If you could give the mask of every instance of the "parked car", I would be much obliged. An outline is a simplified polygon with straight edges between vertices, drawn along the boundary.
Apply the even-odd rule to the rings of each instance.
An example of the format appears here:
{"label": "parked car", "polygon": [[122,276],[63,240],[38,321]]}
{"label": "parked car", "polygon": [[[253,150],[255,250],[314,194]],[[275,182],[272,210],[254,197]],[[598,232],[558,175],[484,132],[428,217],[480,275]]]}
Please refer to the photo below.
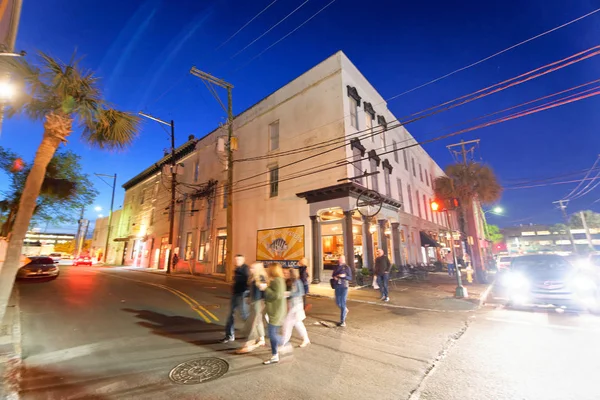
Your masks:
{"label": "parked car", "polygon": [[17,271],[17,279],[28,279],[49,278],[56,279],[59,275],[59,269],[54,260],[49,257],[39,256],[25,257],[25,264]]}
{"label": "parked car", "polygon": [[596,310],[599,303],[596,277],[585,270],[576,266],[563,256],[552,254],[538,254],[534,255],[527,255],[513,258],[510,268],[507,272],[504,280],[507,291],[508,301],[507,306],[553,306],[566,308]]}
{"label": "parked car", "polygon": [[54,253],[50,253],[49,257],[53,259],[52,260],[56,262],[61,260],[63,257],[62,253],[56,252]]}
{"label": "parked car", "polygon": [[88,266],[92,266],[92,260],[90,256],[88,255],[82,255],[75,259],[73,263],[73,266],[82,266],[86,265]]}
{"label": "parked car", "polygon": [[496,267],[498,272],[506,270],[510,267],[511,263],[511,262],[514,257],[510,256],[501,256],[497,258],[496,263]]}

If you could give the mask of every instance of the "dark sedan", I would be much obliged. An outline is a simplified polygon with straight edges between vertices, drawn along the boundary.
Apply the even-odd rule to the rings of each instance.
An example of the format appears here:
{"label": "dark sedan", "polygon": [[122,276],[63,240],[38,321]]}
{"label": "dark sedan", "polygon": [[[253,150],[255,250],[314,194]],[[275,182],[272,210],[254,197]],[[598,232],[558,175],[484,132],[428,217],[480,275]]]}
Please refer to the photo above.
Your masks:
{"label": "dark sedan", "polygon": [[59,268],[51,257],[28,257],[25,262],[25,264],[17,271],[17,279],[28,279],[49,278],[54,279],[58,277],[59,273]]}
{"label": "dark sedan", "polygon": [[552,306],[564,308],[583,309],[595,310],[598,305],[598,298],[597,283],[594,277],[571,263],[563,256],[548,254],[519,256],[512,260],[510,268],[505,278],[509,306]]}

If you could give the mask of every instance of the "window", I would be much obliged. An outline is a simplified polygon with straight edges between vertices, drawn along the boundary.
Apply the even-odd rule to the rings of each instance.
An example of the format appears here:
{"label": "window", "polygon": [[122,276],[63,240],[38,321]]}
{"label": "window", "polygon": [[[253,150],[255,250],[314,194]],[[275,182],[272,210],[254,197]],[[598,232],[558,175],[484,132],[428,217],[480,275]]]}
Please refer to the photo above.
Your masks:
{"label": "window", "polygon": [[350,107],[350,118],[351,126],[357,129],[359,129],[358,124],[358,101],[351,97],[349,97]]}
{"label": "window", "polygon": [[414,214],[413,205],[413,200],[412,196],[411,185],[407,185],[407,192],[409,201],[409,205],[410,213],[413,214]]}
{"label": "window", "polygon": [[228,198],[228,185],[226,184],[224,185],[223,186],[223,207],[224,209],[227,208]]}
{"label": "window", "polygon": [[197,198],[193,197],[191,199],[190,215],[193,216],[196,208],[196,199]]}
{"label": "window", "polygon": [[274,197],[278,196],[278,183],[279,178],[278,171],[278,166],[276,166],[269,169],[269,179],[270,197]]}
{"label": "window", "polygon": [[194,182],[198,182],[199,176],[199,161],[196,161],[194,164],[194,176],[193,178]]}
{"label": "window", "polygon": [[434,180],[432,175],[430,173],[430,177],[431,187],[434,187]]}
{"label": "window", "polygon": [[386,150],[386,145],[387,147],[386,140],[385,131],[381,133],[382,142],[384,151]]}
{"label": "window", "polygon": [[392,141],[392,144],[394,153],[394,159],[396,163],[399,163],[399,157],[397,151],[397,143],[396,141]]}
{"label": "window", "polygon": [[[359,176],[363,174],[362,167],[362,154],[361,150],[357,148],[353,148],[353,163],[355,170],[356,176]],[[355,180],[358,184],[363,184],[363,180],[364,179],[360,178]]]}
{"label": "window", "polygon": [[206,262],[208,258],[207,255],[208,255],[207,248],[207,231],[203,230],[200,234],[200,238],[198,254],[198,261],[205,262]]}
{"label": "window", "polygon": [[[371,189],[375,191],[378,191],[378,187],[377,174],[373,174],[375,175],[371,175]],[[370,163],[371,173],[373,173],[377,172],[377,161],[371,158]]]}
{"label": "window", "polygon": [[212,198],[208,198],[207,201],[206,213],[206,217],[205,226],[210,226],[212,215],[213,200]]}
{"label": "window", "polygon": [[408,163],[408,158],[407,151],[405,150],[403,150],[403,157],[405,169],[408,171],[409,170]]}
{"label": "window", "polygon": [[145,191],[146,193],[145,189],[141,191],[140,202],[140,204],[144,204],[145,196]]}
{"label": "window", "polygon": [[419,164],[419,173],[421,182],[425,181],[423,179],[423,172],[421,164]]}
{"label": "window", "polygon": [[278,121],[271,123],[269,126],[269,150],[272,151],[279,149],[279,121]]}
{"label": "window", "polygon": [[365,113],[365,123],[366,129],[368,133],[371,133],[371,141],[374,142],[375,142],[375,136],[377,136],[373,134],[372,127],[373,121],[372,117],[369,113]]}
{"label": "window", "polygon": [[426,195],[423,195],[423,199],[424,213],[425,219],[429,219],[429,215],[428,210],[429,206],[427,200]]}
{"label": "window", "polygon": [[412,167],[413,175],[414,177],[418,176],[416,174],[415,162],[414,158],[411,159],[412,163]]}
{"label": "window", "polygon": [[425,170],[425,178],[427,186],[431,185],[429,183],[429,176],[426,169]]}
{"label": "window", "polygon": [[401,202],[399,203],[403,203],[403,196],[402,183],[401,179],[397,179],[398,195],[398,200]]}
{"label": "window", "polygon": [[184,260],[189,260],[191,256],[192,248],[192,233],[190,232],[189,231],[186,235],[186,239],[184,256]]}
{"label": "window", "polygon": [[153,226],[154,222],[155,214],[155,210],[156,209],[152,208],[150,214],[149,226]]}
{"label": "window", "polygon": [[385,184],[386,196],[391,197],[391,189],[390,176],[390,172],[387,167],[386,169],[385,167],[383,168],[384,172],[384,178]]}
{"label": "window", "polygon": [[419,191],[416,191],[416,197],[418,213],[418,216],[422,218],[421,205]]}

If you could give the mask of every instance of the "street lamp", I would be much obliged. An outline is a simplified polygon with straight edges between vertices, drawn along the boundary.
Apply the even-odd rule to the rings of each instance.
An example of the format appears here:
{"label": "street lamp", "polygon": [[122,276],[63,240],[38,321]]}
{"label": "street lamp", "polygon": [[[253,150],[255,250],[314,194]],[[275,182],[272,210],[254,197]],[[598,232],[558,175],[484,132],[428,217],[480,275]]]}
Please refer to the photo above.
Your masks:
{"label": "street lamp", "polygon": [[498,206],[494,207],[494,208],[484,211],[484,214],[491,213],[497,215],[501,215],[503,212],[504,211],[502,207]]}
{"label": "street lamp", "polygon": [[[102,174],[95,173],[95,175],[112,188],[112,193],[107,230],[107,235],[106,239],[104,252],[103,256],[105,265],[107,262],[107,256],[112,225],[113,210],[114,204],[114,200],[116,184],[117,174],[112,175]],[[102,177],[108,177],[113,178],[112,185],[105,181]],[[98,211],[102,210],[101,206],[97,206],[96,209]],[[100,214],[99,217],[102,218],[102,214]]]}
{"label": "street lamp", "polygon": [[14,85],[7,81],[1,81],[0,84],[0,101],[8,101],[12,99],[14,97],[15,93],[15,89]]}

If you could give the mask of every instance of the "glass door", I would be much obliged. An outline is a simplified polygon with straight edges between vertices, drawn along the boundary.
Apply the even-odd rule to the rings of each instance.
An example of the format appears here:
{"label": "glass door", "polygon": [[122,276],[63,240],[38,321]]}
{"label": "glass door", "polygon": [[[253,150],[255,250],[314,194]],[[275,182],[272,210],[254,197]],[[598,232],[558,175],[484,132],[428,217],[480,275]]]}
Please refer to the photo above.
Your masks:
{"label": "glass door", "polygon": [[227,251],[226,247],[227,237],[217,237],[217,256],[216,273],[223,274],[225,273],[226,257]]}

